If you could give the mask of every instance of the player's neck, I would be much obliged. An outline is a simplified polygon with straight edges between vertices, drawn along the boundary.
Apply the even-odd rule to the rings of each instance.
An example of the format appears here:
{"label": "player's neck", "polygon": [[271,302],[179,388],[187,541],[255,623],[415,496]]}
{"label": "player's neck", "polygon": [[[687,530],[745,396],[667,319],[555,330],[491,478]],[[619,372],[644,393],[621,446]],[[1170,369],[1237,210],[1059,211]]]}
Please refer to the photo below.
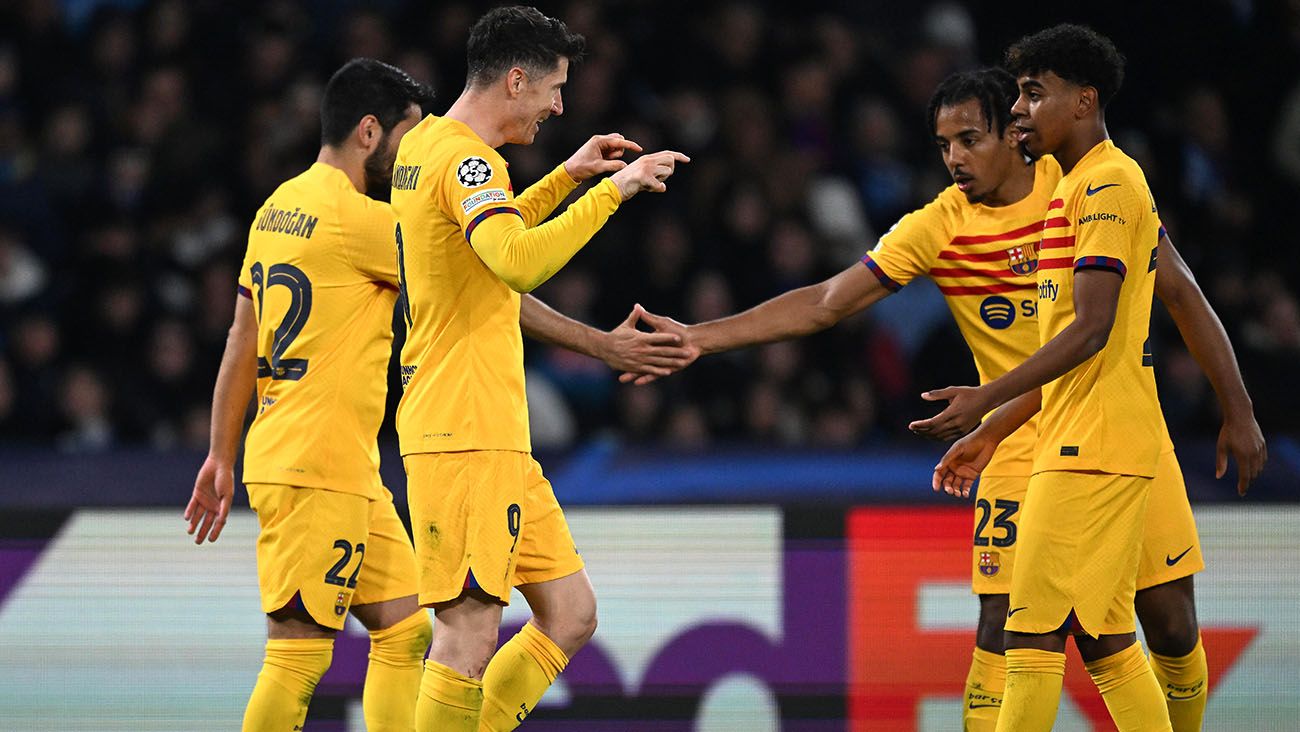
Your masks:
{"label": "player's neck", "polygon": [[1099,144],[1109,138],[1108,132],[1103,119],[1087,125],[1081,124],[1074,134],[1063,143],[1060,148],[1052,153],[1062,169],[1063,174],[1068,174],[1086,154]]}
{"label": "player's neck", "polygon": [[336,168],[344,173],[357,191],[362,193],[366,192],[364,168],[365,164],[365,151],[342,150],[326,145],[321,147],[317,162],[323,163]]}
{"label": "player's neck", "polygon": [[1034,188],[1035,174],[1035,167],[1034,163],[1013,165],[1012,171],[1004,181],[982,199],[983,205],[994,208],[1008,206],[1019,202],[1031,194]]}
{"label": "player's neck", "polygon": [[445,117],[459,121],[469,127],[477,136],[494,149],[505,144],[507,137],[504,130],[503,116],[499,103],[488,96],[468,87],[445,113]]}

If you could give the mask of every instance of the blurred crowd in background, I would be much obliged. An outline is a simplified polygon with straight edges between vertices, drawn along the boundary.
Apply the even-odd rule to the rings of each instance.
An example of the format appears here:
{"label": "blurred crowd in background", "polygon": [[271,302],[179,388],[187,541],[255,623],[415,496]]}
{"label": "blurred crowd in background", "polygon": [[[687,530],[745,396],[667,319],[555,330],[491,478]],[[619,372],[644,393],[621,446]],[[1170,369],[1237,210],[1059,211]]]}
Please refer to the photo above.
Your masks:
{"label": "blurred crowd in background", "polygon": [[[519,191],[597,132],[619,131],[650,149],[669,147],[693,156],[661,196],[644,196],[618,213],[585,250],[536,294],[563,313],[608,330],[637,304],[688,323],[722,316],[850,267],[902,215],[926,203],[949,182],[923,114],[932,89],[950,72],[996,62],[1015,38],[1058,20],[1086,21],[1112,37],[1129,58],[1128,80],[1109,110],[1110,133],[1145,169],[1170,233],[1229,329],[1265,432],[1300,431],[1300,307],[1297,300],[1300,252],[1289,210],[1300,197],[1300,1],[1200,3],[1195,12],[1162,3],[1091,3],[1072,17],[993,3],[584,1],[538,4],[588,37],[588,58],[571,70],[563,116],[545,124],[535,146],[503,148]],[[0,441],[57,445],[68,450],[206,445],[211,392],[234,305],[237,270],[253,213],[277,184],[310,166],[319,146],[318,107],[323,83],[347,59],[364,55],[394,63],[436,89],[432,113],[443,112],[463,88],[466,29],[489,4],[462,2],[293,2],[18,0],[0,5]],[[533,343],[526,358],[537,448],[561,448],[607,433],[640,444],[697,449],[720,443],[838,447],[907,439],[906,422],[935,409],[918,398],[923,389],[973,381],[975,370],[937,290],[919,283],[816,338],[704,358],[681,374],[646,387],[622,387],[602,363]],[[1217,432],[1216,400],[1166,316],[1158,312],[1154,326],[1161,399],[1175,436]]]}

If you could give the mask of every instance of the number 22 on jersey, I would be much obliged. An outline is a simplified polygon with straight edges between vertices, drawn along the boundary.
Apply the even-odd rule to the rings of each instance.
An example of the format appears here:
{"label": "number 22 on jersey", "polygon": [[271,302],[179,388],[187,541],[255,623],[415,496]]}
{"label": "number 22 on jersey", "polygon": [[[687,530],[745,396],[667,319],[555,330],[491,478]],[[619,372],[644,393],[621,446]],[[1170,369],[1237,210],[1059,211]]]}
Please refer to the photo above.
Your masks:
{"label": "number 22 on jersey", "polygon": [[289,306],[275,331],[269,361],[265,354],[258,353],[258,378],[269,377],[273,380],[300,380],[307,372],[309,363],[307,358],[285,358],[284,356],[307,322],[312,306],[312,286],[307,276],[296,266],[285,263],[273,264],[265,269],[262,262],[255,262],[250,268],[251,281],[256,291],[257,315],[260,326],[264,313],[264,296],[268,288],[279,286],[285,287],[291,293]]}

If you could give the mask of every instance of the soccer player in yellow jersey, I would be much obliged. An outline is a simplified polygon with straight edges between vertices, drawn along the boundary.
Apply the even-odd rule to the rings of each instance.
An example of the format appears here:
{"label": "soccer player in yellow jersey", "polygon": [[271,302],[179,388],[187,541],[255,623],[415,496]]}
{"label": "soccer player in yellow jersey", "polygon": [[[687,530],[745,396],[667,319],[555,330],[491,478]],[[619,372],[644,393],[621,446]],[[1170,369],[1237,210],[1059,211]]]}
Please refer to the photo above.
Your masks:
{"label": "soccer player in yellow jersey", "polygon": [[[628,165],[620,158],[641,148],[618,135],[596,136],[535,185],[515,196],[499,145],[531,143],[544,119],[563,112],[561,92],[571,63],[580,57],[585,41],[560,22],[531,8],[509,7],[492,10],[473,24],[468,41],[468,78],[465,90],[443,117],[427,116],[402,140],[396,162],[391,202],[400,222],[396,240],[408,336],[401,358],[404,392],[397,415],[419,571],[419,603],[434,608],[437,622],[417,708],[417,730],[511,730],[529,715],[546,689],[593,633],[596,621],[594,593],[556,498],[530,453],[519,324],[520,296],[553,275],[590,239],[622,202],[643,190],[660,191],[683,155],[667,152],[645,155]],[[517,585],[534,614],[517,637],[495,650],[502,609]],[[554,219],[542,223],[580,181],[611,172]]]}
{"label": "soccer player in yellow jersey", "polygon": [[[955,182],[930,204],[900,220],[858,264],[824,283],[788,293],[733,317],[686,327],[650,313],[642,318],[653,327],[680,334],[693,354],[715,352],[812,333],[859,311],[918,277],[931,277],[942,291],[970,348],[982,383],[997,378],[1028,358],[1038,347],[1036,266],[1043,217],[1062,172],[1050,155],[1026,166],[1009,113],[1018,93],[1015,79],[999,68],[954,74],[939,86],[929,104],[930,131]],[[972,588],[980,597],[980,615],[963,711],[965,730],[984,732],[995,728],[1003,690],[1003,631],[1016,553],[1019,518],[1031,471],[1037,422],[1032,419],[1001,444],[981,478],[972,559]],[[1172,445],[1165,443],[1144,546],[1140,615],[1152,646],[1182,655],[1198,641],[1190,576],[1201,568],[1195,527]],[[1162,274],[1157,288],[1221,397],[1227,415],[1220,452],[1231,452],[1242,466],[1242,480],[1257,468],[1262,441],[1224,331],[1169,241],[1162,240],[1161,252],[1179,266]],[[1178,553],[1192,545],[1194,551],[1169,567],[1166,552]]]}
{"label": "soccer player in yellow jersey", "polygon": [[379,477],[376,435],[384,411],[396,277],[391,208],[365,195],[387,184],[398,139],[418,121],[429,91],[398,69],[367,58],[344,65],[329,81],[322,100],[322,148],[314,166],[280,186],[256,213],[240,278],[236,311],[214,394],[210,453],[198,476],[186,515],[197,541],[219,537],[233,496],[233,466],[246,407],[256,386],[258,409],[246,441],[243,478],[261,527],[257,547],[259,583],[269,628],[265,660],[244,715],[244,730],[301,730],[315,685],[330,665],[334,638],[350,610],[371,632],[371,651],[363,697],[365,724],[372,730],[411,729],[423,652],[432,634],[429,619],[415,600],[415,562],[410,540]]}
{"label": "soccer player in yellow jersey", "polygon": [[[1197,728],[1204,701],[1186,708],[1171,702],[1205,693],[1204,655],[1198,646],[1183,659],[1152,659],[1163,671],[1188,672],[1194,683],[1158,678],[1136,644],[1133,605],[1153,479],[1163,469],[1161,454],[1166,437],[1153,378],[1149,338],[1150,309],[1162,240],[1156,205],[1140,168],[1109,141],[1103,111],[1123,80],[1123,58],[1109,40],[1082,26],[1060,25],[1022,39],[1007,52],[1007,65],[1018,77],[1020,95],[1012,109],[1022,143],[1032,156],[1054,155],[1064,172],[1046,212],[1038,260],[1039,350],[1017,368],[979,387],[952,387],[931,392],[928,398],[952,401],[939,416],[914,424],[914,430],[951,437],[975,426],[991,409],[1001,408],[950,449],[935,470],[935,486],[964,493],[1004,439],[1040,410],[1034,464],[1019,528],[1020,554],[1012,581],[1006,629],[1006,689],[997,730],[1049,730],[1053,724],[1061,690],[1066,636],[1071,632],[1119,730],[1171,730],[1171,716],[1187,716],[1180,728]],[[1259,468],[1256,462],[1239,462],[1241,490]]]}
{"label": "soccer player in yellow jersey", "polygon": [[[371,632],[372,646],[363,699],[366,726],[370,730],[412,729],[424,653],[432,633],[428,619],[417,603],[415,553],[378,474],[379,460],[375,439],[384,412],[393,309],[398,287],[394,213],[389,206],[362,193],[388,193],[398,141],[420,118],[420,107],[431,95],[399,69],[361,58],[344,66],[329,82],[322,104],[323,145],[316,165],[278,188],[256,215],[241,276],[235,317],[214,396],[211,451],[198,477],[186,515],[198,543],[219,537],[233,499],[233,466],[246,406],[256,386],[260,404],[246,443],[244,478],[262,527],[258,545],[259,580],[268,623],[266,661],[245,715],[245,729],[291,729],[303,723],[312,691],[329,664],[334,636],[350,610]],[[665,373],[677,352],[664,335],[637,332],[633,318],[611,333],[602,333],[563,317],[530,296],[519,317],[528,334],[601,358],[617,369],[629,364],[648,373]]]}

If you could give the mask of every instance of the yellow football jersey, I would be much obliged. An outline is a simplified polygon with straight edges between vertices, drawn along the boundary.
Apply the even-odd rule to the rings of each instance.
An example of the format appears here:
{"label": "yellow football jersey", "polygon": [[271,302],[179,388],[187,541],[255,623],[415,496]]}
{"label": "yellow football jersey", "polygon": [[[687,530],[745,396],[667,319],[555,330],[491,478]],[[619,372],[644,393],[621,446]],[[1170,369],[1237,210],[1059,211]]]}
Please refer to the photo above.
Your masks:
{"label": "yellow football jersey", "polygon": [[1123,278],[1114,324],[1103,350],[1061,377],[1044,386],[1034,470],[1083,470],[1148,477],[1153,476],[1161,448],[1167,440],[1154,380],[1149,334],[1160,226],[1154,200],[1139,166],[1107,139],[1090,150],[1060,182],[1045,218],[1038,272],[1039,329],[1042,343],[1048,342],[1074,320],[1073,291],[1075,272],[1089,267],[1114,271]]}
{"label": "yellow football jersey", "polygon": [[[901,219],[862,260],[889,290],[897,290],[919,276],[929,276],[938,285],[974,358],[981,383],[988,383],[1021,363],[1039,347],[1035,271],[1037,264],[1036,244],[1042,235],[1043,216],[1062,173],[1051,156],[1036,161],[1033,191],[1022,200],[1004,207],[991,207],[970,202],[956,186],[950,186],[931,203]],[[983,473],[988,476],[1027,476],[1031,473],[1037,422],[1032,419],[1004,441]]]}
{"label": "yellow football jersey", "polygon": [[359,193],[340,169],[318,162],[302,174],[280,185],[258,212],[250,230],[247,250],[239,278],[239,292],[252,299],[258,322],[258,412],[245,441],[244,483],[269,483],[321,488],[381,499],[385,494],[378,474],[379,460],[376,438],[385,408],[387,365],[390,357],[397,278],[393,239],[396,221],[389,206]]}
{"label": "yellow football jersey", "polygon": [[522,341],[519,325],[520,292],[535,287],[561,267],[603,224],[622,200],[616,186],[606,178],[552,220],[541,223],[578,184],[559,166],[516,199],[502,157],[461,121],[429,115],[403,137],[397,157],[391,201],[399,222],[397,241],[403,305],[408,332],[400,360],[404,391],[396,417],[402,454],[472,450],[531,451],[525,398]]}

